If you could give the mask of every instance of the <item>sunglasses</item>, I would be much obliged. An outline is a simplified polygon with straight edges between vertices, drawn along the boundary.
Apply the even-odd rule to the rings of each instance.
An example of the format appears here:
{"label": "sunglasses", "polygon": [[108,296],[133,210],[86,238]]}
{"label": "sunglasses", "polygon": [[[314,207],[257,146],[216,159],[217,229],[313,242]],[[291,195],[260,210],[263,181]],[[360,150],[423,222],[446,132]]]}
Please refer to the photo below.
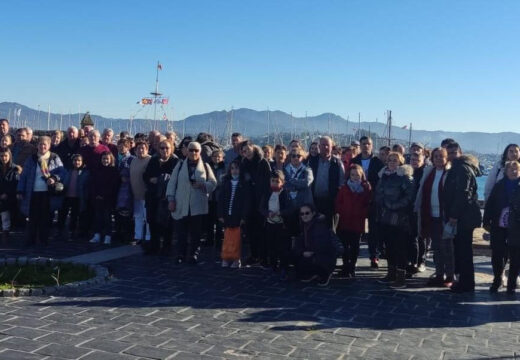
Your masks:
{"label": "sunglasses", "polygon": [[199,152],[199,149],[189,149],[189,152]]}
{"label": "sunglasses", "polygon": [[300,216],[306,216],[311,214],[311,212],[309,211],[307,212],[300,212]]}
{"label": "sunglasses", "polygon": [[291,154],[291,157],[294,158],[298,158],[302,157],[302,155],[298,154]]}

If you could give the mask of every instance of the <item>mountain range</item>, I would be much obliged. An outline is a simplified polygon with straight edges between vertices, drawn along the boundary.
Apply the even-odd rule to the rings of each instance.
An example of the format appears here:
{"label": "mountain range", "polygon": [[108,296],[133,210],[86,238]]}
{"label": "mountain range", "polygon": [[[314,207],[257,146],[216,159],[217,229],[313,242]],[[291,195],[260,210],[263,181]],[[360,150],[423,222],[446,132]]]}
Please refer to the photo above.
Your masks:
{"label": "mountain range", "polygon": [[[325,113],[316,116],[300,117],[293,117],[289,114],[279,110],[271,111],[260,111],[244,108],[229,111],[216,111],[190,116],[183,120],[173,122],[160,120],[154,122],[149,119],[139,119],[107,118],[94,114],[90,114],[97,128],[112,127],[116,133],[126,130],[132,133],[147,132],[154,127],[162,132],[173,128],[179,135],[186,134],[196,134],[202,131],[210,132],[220,139],[224,138],[230,131],[239,131],[247,136],[256,137],[279,133],[288,133],[297,134],[308,133],[313,135],[330,133],[337,134],[355,134],[358,129],[362,129],[386,138],[388,134],[385,123],[377,122],[349,122],[340,116],[332,113]],[[453,138],[459,142],[463,150],[469,150],[484,154],[499,154],[508,143],[520,143],[520,134],[512,132],[491,133],[477,132],[430,131],[413,129],[412,134],[412,141],[422,142],[429,147],[437,147],[444,138]],[[0,102],[0,118],[9,118],[12,127],[28,126],[34,129],[60,129],[64,130],[71,125],[79,126],[79,122],[84,114],[65,114],[49,113],[43,110],[36,110],[15,102]],[[410,131],[397,126],[393,126],[391,133],[393,142],[408,143]]]}

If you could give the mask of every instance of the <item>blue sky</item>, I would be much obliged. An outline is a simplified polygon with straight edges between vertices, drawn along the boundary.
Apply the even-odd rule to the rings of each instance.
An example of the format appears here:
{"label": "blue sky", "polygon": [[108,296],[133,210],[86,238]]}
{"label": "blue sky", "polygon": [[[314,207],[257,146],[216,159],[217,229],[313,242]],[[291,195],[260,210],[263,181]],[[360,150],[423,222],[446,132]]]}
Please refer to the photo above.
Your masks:
{"label": "blue sky", "polygon": [[35,108],[51,106],[51,111],[65,113],[89,110],[97,114],[114,117],[128,117],[140,108],[134,103],[154,88],[156,60],[161,60],[160,89],[170,96],[169,116],[178,119],[188,115],[231,108],[278,109],[300,116],[330,112],[355,118],[360,111],[363,120],[383,120],[385,109],[393,109],[394,121],[402,126],[411,122],[416,129],[475,131],[519,131],[520,97],[520,1],[390,1],[309,1],[250,1],[246,0],[180,1],[13,1],[2,3],[0,75],[0,101],[16,101]]}

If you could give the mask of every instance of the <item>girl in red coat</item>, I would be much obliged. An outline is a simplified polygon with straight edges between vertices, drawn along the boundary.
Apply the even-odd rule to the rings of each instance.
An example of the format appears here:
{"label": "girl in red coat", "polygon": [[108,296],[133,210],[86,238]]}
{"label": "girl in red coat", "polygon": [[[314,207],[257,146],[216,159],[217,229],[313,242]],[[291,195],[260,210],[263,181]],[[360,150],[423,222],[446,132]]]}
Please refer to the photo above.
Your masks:
{"label": "girl in red coat", "polygon": [[339,217],[337,233],[344,245],[343,264],[343,269],[341,273],[342,277],[355,278],[355,266],[358,259],[361,234],[365,232],[365,220],[368,216],[369,206],[372,195],[370,184],[366,179],[363,169],[360,165],[352,164],[349,169],[348,174],[349,176],[346,184],[341,187],[336,198],[335,209]]}

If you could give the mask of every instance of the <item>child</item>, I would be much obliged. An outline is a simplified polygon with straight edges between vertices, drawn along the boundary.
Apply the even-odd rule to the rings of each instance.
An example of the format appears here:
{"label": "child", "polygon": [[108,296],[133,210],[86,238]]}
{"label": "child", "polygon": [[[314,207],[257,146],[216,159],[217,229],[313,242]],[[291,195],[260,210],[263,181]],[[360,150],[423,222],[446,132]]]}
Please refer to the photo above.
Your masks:
{"label": "child", "polygon": [[90,189],[91,198],[94,202],[95,206],[95,224],[94,228],[95,232],[94,236],[89,243],[99,243],[104,233],[104,245],[111,245],[111,214],[115,206],[119,185],[119,173],[115,165],[115,159],[113,155],[110,151],[105,151],[101,157],[101,165],[92,178]]}
{"label": "child", "polygon": [[[88,198],[88,189],[89,171],[84,167],[83,158],[79,153],[72,156],[72,166],[66,186],[65,196],[59,216],[58,224],[61,232],[65,224],[66,219],[70,209],[69,232],[68,238],[70,242],[78,237],[86,236],[87,230],[87,224],[85,221]],[[77,231],[78,218],[79,220],[79,235]]]}
{"label": "child", "polygon": [[13,163],[11,151],[7,148],[0,148],[0,211],[2,223],[2,242],[6,245],[11,227],[11,216],[16,208],[16,191],[19,178],[21,172],[21,168]]}
{"label": "child", "polygon": [[337,214],[339,214],[339,220],[337,229],[337,233],[344,245],[343,264],[341,275],[350,278],[355,278],[355,268],[359,252],[359,246],[361,234],[365,232],[365,220],[368,216],[369,204],[371,199],[372,193],[370,185],[366,179],[361,165],[353,164],[348,171],[349,177],[346,184],[341,187],[336,198],[335,209]]}
{"label": "child", "polygon": [[270,180],[271,189],[267,195],[263,197],[260,203],[260,213],[266,217],[266,243],[267,247],[266,252],[269,257],[269,263],[275,271],[281,269],[280,276],[282,280],[287,280],[288,258],[291,245],[291,240],[287,233],[286,227],[284,223],[284,217],[290,215],[291,210],[289,194],[283,188],[285,177],[282,171],[276,170],[272,172]]}
{"label": "child", "polygon": [[[250,203],[249,198],[249,189],[247,183],[240,172],[240,160],[236,159],[231,162],[228,174],[224,177],[219,194],[217,204],[217,212],[219,220],[226,230],[231,229],[240,231],[240,227],[244,224],[249,212],[248,207]],[[232,268],[240,268],[240,249],[237,256],[232,258],[222,256],[222,267],[228,267],[231,263]],[[230,233],[226,231],[224,237],[224,243],[222,249],[226,248],[226,243],[230,241],[225,235]]]}
{"label": "child", "polygon": [[209,195],[206,237],[206,245],[215,245],[218,254],[221,247],[223,232],[221,224],[218,220],[217,211],[217,202],[223,179],[226,174],[225,173],[224,153],[221,149],[212,152],[210,165],[217,181],[217,188]]}

